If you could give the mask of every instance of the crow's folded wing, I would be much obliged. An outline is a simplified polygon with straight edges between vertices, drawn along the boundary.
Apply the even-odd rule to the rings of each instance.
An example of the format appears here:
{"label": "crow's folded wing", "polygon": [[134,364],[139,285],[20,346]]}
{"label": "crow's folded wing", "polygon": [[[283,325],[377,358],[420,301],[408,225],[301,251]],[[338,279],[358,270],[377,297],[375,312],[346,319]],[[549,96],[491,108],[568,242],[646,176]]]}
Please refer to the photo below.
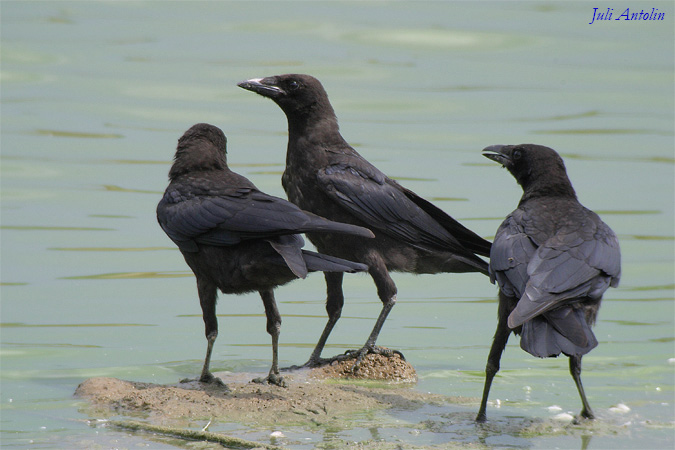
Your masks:
{"label": "crow's folded wing", "polygon": [[502,293],[510,297],[520,298],[525,289],[528,279],[527,267],[537,249],[536,245],[524,231],[523,224],[523,214],[522,210],[516,210],[503,221],[496,234],[491,250],[489,271],[492,283],[496,281]]}
{"label": "crow's folded wing", "polygon": [[596,214],[584,208],[582,212],[583,217],[572,221],[576,226],[564,227],[538,247],[527,267],[528,281],[516,308],[511,314],[508,321],[509,327],[514,328],[530,319],[556,307],[565,300],[581,297],[599,298],[610,285],[617,286],[620,276],[620,253],[618,241],[615,234],[600,219]]}
{"label": "crow's folded wing", "polygon": [[184,251],[197,251],[197,243],[212,245],[234,245],[246,239],[259,239],[296,233],[314,219],[288,201],[262,193],[254,189],[243,188],[234,190],[227,195],[182,196],[176,191],[167,190],[157,209],[158,221],[169,237]]}
{"label": "crow's folded wing", "polygon": [[369,228],[380,231],[416,247],[449,251],[474,259],[478,259],[469,251],[452,235],[410,197],[412,193],[403,188],[373,167],[349,163],[338,163],[326,167],[317,173],[317,180],[320,187],[328,196],[359,219],[366,223]]}

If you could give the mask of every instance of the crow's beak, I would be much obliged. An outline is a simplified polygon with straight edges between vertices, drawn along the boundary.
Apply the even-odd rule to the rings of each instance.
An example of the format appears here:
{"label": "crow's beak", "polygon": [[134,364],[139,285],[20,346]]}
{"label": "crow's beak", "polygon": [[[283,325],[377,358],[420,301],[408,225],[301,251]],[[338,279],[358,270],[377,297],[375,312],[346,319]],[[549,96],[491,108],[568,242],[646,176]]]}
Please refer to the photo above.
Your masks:
{"label": "crow's beak", "polygon": [[482,151],[483,156],[496,162],[503,166],[507,166],[511,161],[510,157],[506,151],[511,146],[503,145],[493,145],[485,148]]}
{"label": "crow's beak", "polygon": [[266,78],[256,78],[243,81],[237,84],[241,88],[254,92],[264,97],[275,98],[287,93],[279,87],[275,85],[276,81],[276,77],[268,77]]}

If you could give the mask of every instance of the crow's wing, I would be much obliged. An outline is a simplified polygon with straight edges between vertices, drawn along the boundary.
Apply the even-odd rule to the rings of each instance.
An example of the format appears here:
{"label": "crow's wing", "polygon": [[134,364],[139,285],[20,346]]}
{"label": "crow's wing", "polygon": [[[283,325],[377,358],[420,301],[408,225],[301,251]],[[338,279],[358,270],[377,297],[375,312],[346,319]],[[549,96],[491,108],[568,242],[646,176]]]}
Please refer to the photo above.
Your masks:
{"label": "crow's wing", "polygon": [[270,238],[266,240],[282,258],[291,271],[299,278],[305,278],[308,273],[308,268],[304,258],[302,248],[304,245],[304,239],[298,234],[293,234]]}
{"label": "crow's wing", "polygon": [[226,194],[222,191],[217,195],[185,195],[178,189],[173,189],[169,186],[157,209],[157,217],[162,228],[181,250],[194,252],[198,250],[197,243],[212,245],[234,245],[246,239],[257,239],[297,233],[314,219],[288,201],[268,195],[251,188],[230,189]]}
{"label": "crow's wing", "polygon": [[318,184],[323,191],[336,202],[368,225],[371,229],[375,229],[416,247],[436,249],[453,252],[471,259],[478,259],[469,251],[449,232],[414,201],[413,193],[404,189],[375,168],[356,160],[351,162],[332,164],[320,170],[317,174]]}
{"label": "crow's wing", "polygon": [[503,221],[498,230],[491,248],[489,269],[491,281],[497,283],[501,292],[510,297],[520,298],[525,289],[528,279],[527,267],[537,249],[537,244],[525,233],[523,225],[523,211],[518,209],[513,212]]}
{"label": "crow's wing", "polygon": [[[595,213],[580,206],[577,210],[566,211],[564,224],[559,227],[558,231],[539,246],[527,265],[527,273],[528,279],[517,306],[508,318],[509,327],[514,328],[535,317],[558,306],[565,300],[581,297],[599,298],[610,285],[617,286],[620,276],[620,252],[617,237],[607,225],[603,223]],[[526,212],[523,216],[526,230],[528,225]],[[554,209],[557,205],[548,205]]]}
{"label": "crow's wing", "polygon": [[412,191],[401,186],[399,186],[410,200],[413,202],[436,221],[456,239],[461,242],[462,246],[473,253],[484,256],[489,257],[491,249],[491,243],[464,226],[442,210]]}

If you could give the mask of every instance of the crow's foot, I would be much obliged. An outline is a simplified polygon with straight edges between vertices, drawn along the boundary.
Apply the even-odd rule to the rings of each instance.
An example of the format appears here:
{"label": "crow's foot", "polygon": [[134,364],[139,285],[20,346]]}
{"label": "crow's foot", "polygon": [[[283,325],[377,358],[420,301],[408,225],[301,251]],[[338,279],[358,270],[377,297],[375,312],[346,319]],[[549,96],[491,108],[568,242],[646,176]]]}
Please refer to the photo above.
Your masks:
{"label": "crow's foot", "polygon": [[207,374],[203,374],[198,378],[192,379],[186,378],[180,380],[180,383],[188,383],[197,381],[198,382],[210,385],[216,387],[220,387],[224,388],[229,389],[225,383],[218,377],[216,377],[209,372],[205,373]]}
{"label": "crow's foot", "polygon": [[312,358],[302,365],[298,366],[294,365],[280,370],[285,371],[291,371],[310,368],[315,368],[355,359],[356,360],[352,368],[353,373],[358,367],[360,365],[367,354],[377,354],[392,358],[396,354],[401,360],[405,361],[405,357],[400,351],[378,346],[369,347],[365,346],[357,350],[347,350],[345,353],[334,356],[330,358]]}
{"label": "crow's foot", "polygon": [[264,378],[256,378],[251,381],[259,384],[268,384],[275,385],[281,387],[287,387],[287,385],[282,377],[277,374],[271,373],[266,377]]}

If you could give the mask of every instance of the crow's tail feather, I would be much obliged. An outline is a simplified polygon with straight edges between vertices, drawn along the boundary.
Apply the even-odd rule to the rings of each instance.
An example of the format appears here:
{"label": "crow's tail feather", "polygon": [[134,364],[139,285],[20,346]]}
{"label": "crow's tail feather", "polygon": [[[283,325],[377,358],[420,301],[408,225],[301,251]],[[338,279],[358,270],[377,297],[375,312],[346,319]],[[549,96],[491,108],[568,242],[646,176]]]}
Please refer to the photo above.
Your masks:
{"label": "crow's tail feather", "polygon": [[368,266],[364,264],[358,263],[343,259],[319,253],[303,250],[302,253],[307,267],[310,272],[314,271],[333,272],[346,272],[348,273],[363,272],[368,270]]}
{"label": "crow's tail feather", "polygon": [[548,357],[555,357],[562,353],[568,356],[583,355],[589,352],[599,344],[586,319],[583,310],[571,307],[566,307],[550,311],[541,316],[536,317],[524,323],[522,328],[520,345],[522,349],[535,356],[543,358]]}

